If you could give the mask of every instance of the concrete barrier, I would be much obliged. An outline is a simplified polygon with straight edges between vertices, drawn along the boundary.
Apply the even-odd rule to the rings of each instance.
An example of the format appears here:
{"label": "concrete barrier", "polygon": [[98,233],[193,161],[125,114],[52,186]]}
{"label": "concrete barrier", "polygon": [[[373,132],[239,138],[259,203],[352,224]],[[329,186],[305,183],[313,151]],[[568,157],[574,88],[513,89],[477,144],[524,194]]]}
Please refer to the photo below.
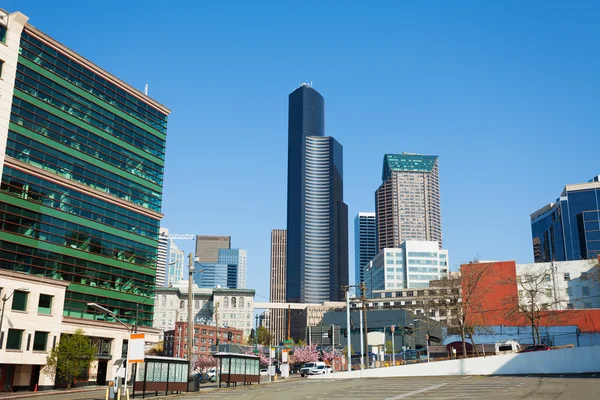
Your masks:
{"label": "concrete barrier", "polygon": [[344,379],[370,377],[407,377],[430,376],[467,375],[512,375],[593,373],[600,372],[600,347],[581,347],[526,353],[501,355],[425,363],[347,372],[339,372],[325,375],[311,376],[310,379]]}

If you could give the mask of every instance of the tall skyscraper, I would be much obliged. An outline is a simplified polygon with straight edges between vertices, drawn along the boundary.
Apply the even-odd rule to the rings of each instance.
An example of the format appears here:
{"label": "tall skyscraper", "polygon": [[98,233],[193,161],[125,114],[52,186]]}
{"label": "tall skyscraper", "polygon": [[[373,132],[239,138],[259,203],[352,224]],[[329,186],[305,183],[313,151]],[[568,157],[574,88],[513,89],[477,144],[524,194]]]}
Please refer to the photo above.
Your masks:
{"label": "tall skyscraper", "polygon": [[246,288],[246,278],[247,256],[247,250],[241,249],[218,249],[218,264],[228,264],[228,273],[227,288],[233,288],[242,289]]}
{"label": "tall skyscraper", "polygon": [[204,236],[198,235],[196,238],[196,256],[201,262],[210,263],[217,263],[218,259],[219,249],[231,249],[231,236]]}
{"label": "tall skyscraper", "polygon": [[402,242],[407,240],[422,241],[435,241],[442,249],[442,238],[438,160],[437,156],[403,153],[401,154],[385,154],[383,164],[382,183],[375,193],[377,228],[378,251],[384,248],[398,248]]}
{"label": "tall skyscraper", "polygon": [[[274,229],[271,233],[271,250],[270,273],[270,302],[275,303],[284,303],[286,300],[286,252],[287,247],[286,238],[287,240],[286,230],[278,229]],[[286,310],[280,309],[270,309],[269,330],[273,336],[273,342],[277,344],[286,339]]]}
{"label": "tall skyscraper", "polygon": [[586,183],[566,185],[561,195],[556,201],[545,206],[531,215],[531,222],[534,258],[535,262],[570,261],[597,258],[600,254],[600,176],[596,176]]}
{"label": "tall skyscraper", "polygon": [[344,297],[341,286],[348,284],[348,236],[347,207],[343,200],[343,147],[332,137],[324,137],[324,98],[309,85],[303,84],[289,95],[288,148],[287,238],[286,291],[287,300],[293,302],[317,302],[340,300]]}
{"label": "tall skyscraper", "polygon": [[360,285],[360,282],[364,282],[364,271],[370,260],[371,260],[377,255],[378,249],[377,245],[376,222],[376,214],[373,212],[359,212],[355,218],[354,224],[355,244],[355,283]]}
{"label": "tall skyscraper", "polygon": [[160,235],[159,234],[158,251],[156,269],[156,286],[161,287],[166,285],[166,278],[168,259],[170,243],[168,236],[169,232],[168,229],[162,227],[159,229]]}
{"label": "tall skyscraper", "polygon": [[108,328],[103,324],[101,334],[88,320],[115,321],[90,307],[87,303],[96,303],[111,310],[126,324],[152,327],[162,193],[167,120],[170,110],[30,25],[26,25],[27,17],[20,13],[12,13],[7,26],[0,28],[2,67],[0,85],[0,154],[4,155],[0,191],[0,268],[68,282],[62,313],[71,324],[81,324],[88,335],[104,335]]}

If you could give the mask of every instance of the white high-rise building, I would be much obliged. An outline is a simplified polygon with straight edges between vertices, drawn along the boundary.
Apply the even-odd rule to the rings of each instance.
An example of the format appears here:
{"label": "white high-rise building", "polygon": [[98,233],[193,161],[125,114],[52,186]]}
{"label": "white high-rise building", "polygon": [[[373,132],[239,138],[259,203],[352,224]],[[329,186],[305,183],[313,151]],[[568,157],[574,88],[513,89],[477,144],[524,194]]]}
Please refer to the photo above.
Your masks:
{"label": "white high-rise building", "polygon": [[164,287],[166,284],[166,273],[168,260],[169,244],[169,237],[168,239],[169,232],[167,228],[163,228],[161,227],[159,231],[160,235],[159,236],[158,250],[156,268],[156,287]]}
{"label": "white high-rise building", "polygon": [[439,250],[438,242],[426,241],[405,241],[397,248],[383,248],[372,261],[372,267],[367,267],[365,274],[365,280],[368,297],[372,297],[372,290],[384,290],[408,288],[421,288],[428,287],[431,280],[439,280],[447,275],[449,262],[447,250]]}
{"label": "white high-rise building", "polygon": [[172,242],[169,248],[169,260],[167,270],[166,278],[166,282],[167,286],[173,285],[183,279],[183,275],[185,255],[184,251],[178,248],[176,244]]}

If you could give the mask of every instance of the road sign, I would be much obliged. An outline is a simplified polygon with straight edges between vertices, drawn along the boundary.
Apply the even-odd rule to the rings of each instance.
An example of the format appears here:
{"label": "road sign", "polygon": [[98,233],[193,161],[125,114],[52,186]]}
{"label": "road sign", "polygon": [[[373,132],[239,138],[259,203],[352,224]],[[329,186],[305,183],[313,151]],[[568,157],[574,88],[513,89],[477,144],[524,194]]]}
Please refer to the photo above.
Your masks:
{"label": "road sign", "polygon": [[293,340],[284,340],[283,343],[286,348],[291,349],[293,346]]}
{"label": "road sign", "polygon": [[129,339],[127,357],[127,363],[139,363],[144,362],[145,338],[145,333],[131,333]]}

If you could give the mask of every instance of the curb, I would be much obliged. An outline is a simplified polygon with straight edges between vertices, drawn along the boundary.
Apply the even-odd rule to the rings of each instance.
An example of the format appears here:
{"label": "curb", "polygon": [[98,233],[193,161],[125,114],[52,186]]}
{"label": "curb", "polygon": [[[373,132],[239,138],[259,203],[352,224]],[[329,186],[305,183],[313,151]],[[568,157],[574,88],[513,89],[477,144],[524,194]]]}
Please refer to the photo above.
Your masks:
{"label": "curb", "polygon": [[57,395],[63,393],[67,394],[76,393],[83,393],[88,392],[105,390],[105,387],[96,387],[92,388],[86,388],[66,390],[49,390],[34,392],[23,392],[23,394],[19,394],[19,391],[14,394],[6,394],[0,395],[0,400],[7,399],[11,399],[32,398],[41,396],[52,395]]}

